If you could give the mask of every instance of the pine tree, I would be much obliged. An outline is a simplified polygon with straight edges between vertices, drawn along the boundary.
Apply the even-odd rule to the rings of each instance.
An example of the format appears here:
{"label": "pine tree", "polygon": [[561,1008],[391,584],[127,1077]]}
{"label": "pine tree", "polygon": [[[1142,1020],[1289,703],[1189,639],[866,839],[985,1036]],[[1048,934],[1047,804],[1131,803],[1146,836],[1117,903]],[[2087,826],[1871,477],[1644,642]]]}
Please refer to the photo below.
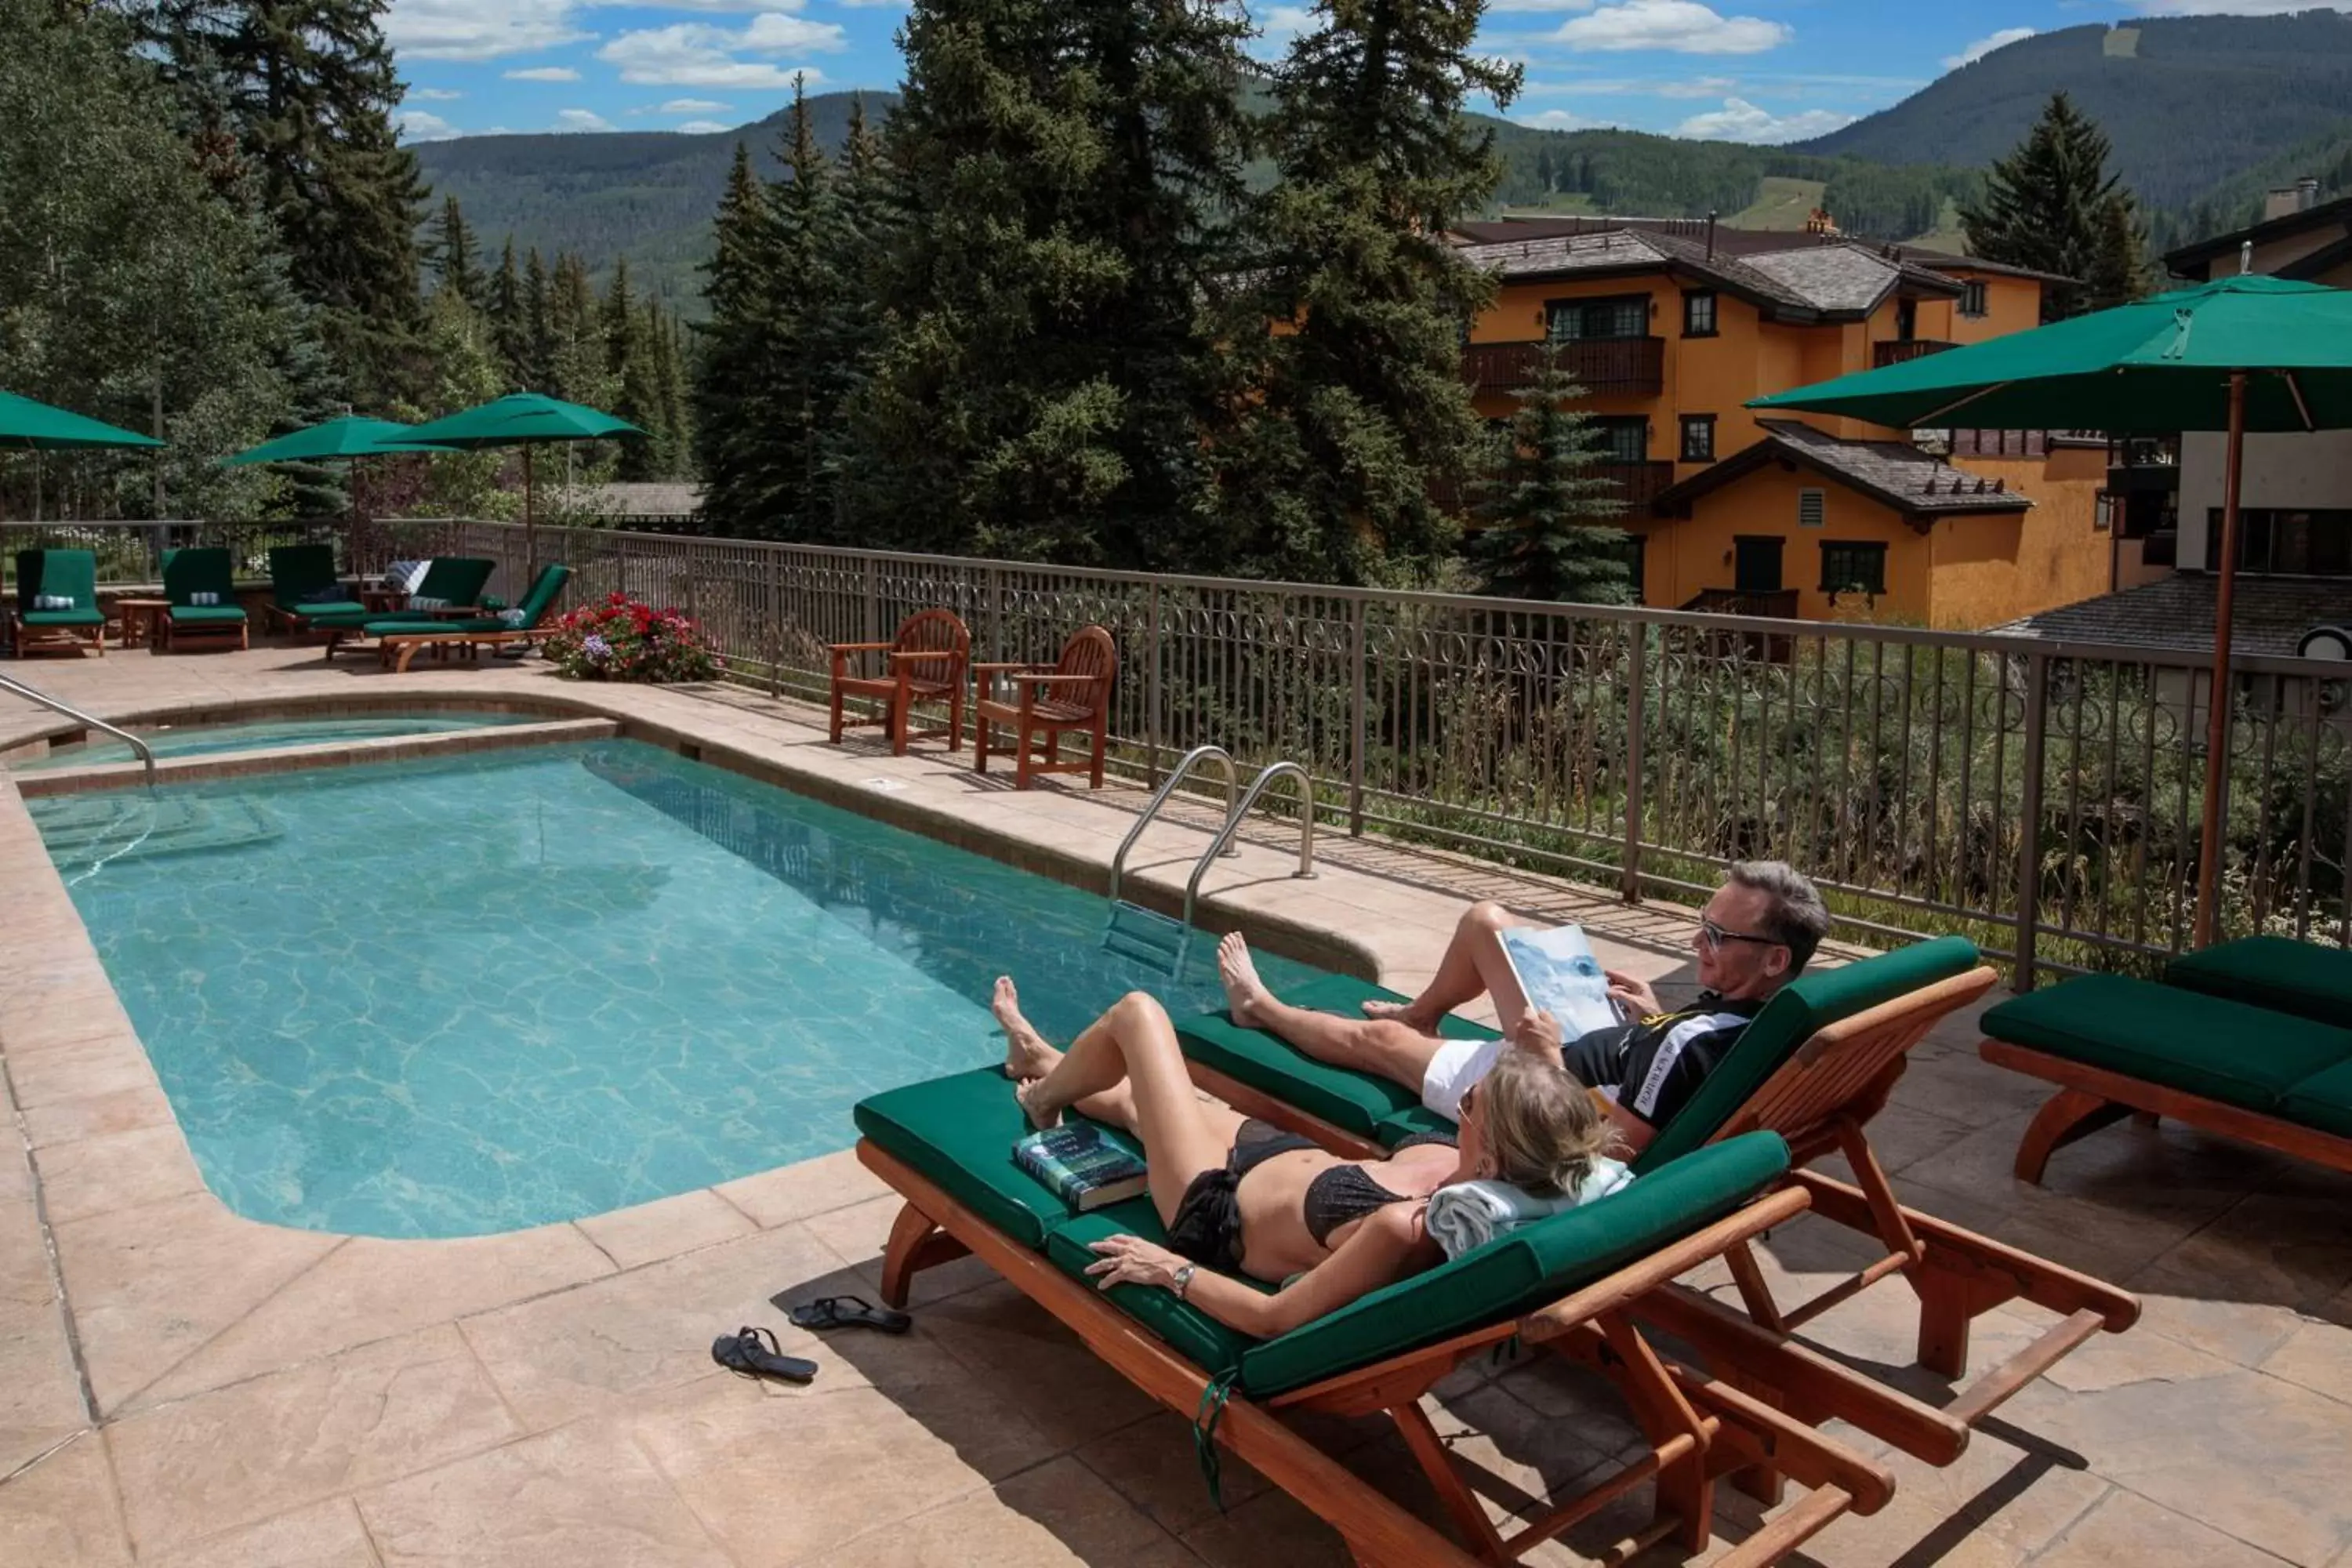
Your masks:
{"label": "pine tree", "polygon": [[877,542],[1116,565],[1169,564],[1204,510],[1203,415],[1212,406],[1213,329],[1202,304],[1224,288],[1236,258],[1222,225],[1242,200],[1241,21],[1223,6],[1103,0],[917,0],[903,30],[908,79],[886,134],[903,226],[887,262],[882,300],[891,322],[857,408],[860,445],[849,493],[860,534]]}
{"label": "pine tree", "polygon": [[1992,261],[2025,267],[2078,280],[2077,284],[2044,289],[2044,318],[2053,320],[2138,297],[2146,272],[2133,198],[2106,166],[2111,149],[2107,138],[2059,91],[2052,97],[2042,117],[2017,149],[1994,163],[1977,199],[1962,205],[1960,218],[1970,253]]}
{"label": "pine tree", "polygon": [[646,425],[653,438],[641,444],[647,451],[642,476],[628,475],[625,450],[625,476],[667,480],[685,474],[690,442],[686,379],[678,344],[678,328],[675,318],[650,300],[644,309],[639,331],[646,348],[646,374],[652,410],[651,422]]}
{"label": "pine tree", "polygon": [[320,309],[327,342],[361,402],[381,402],[415,375],[422,323],[415,233],[425,190],[392,121],[404,91],[378,20],[388,0],[131,0],[128,7],[172,76],[226,119],[216,130],[234,136],[258,184],[258,197],[289,252],[290,279],[300,296]]}
{"label": "pine tree", "polygon": [[1536,175],[1542,192],[1548,196],[1556,190],[1557,174],[1549,145],[1546,143],[1538,147],[1536,163]]}
{"label": "pine tree", "polygon": [[549,277],[536,247],[528,252],[521,293],[520,382],[523,389],[548,392],[553,391],[553,366],[558,342],[552,315]]}
{"label": "pine tree", "polygon": [[783,152],[786,175],[769,191],[774,238],[769,303],[772,364],[763,384],[762,417],[767,426],[752,482],[752,503],[768,536],[803,542],[832,532],[832,485],[821,470],[820,413],[830,377],[812,344],[815,327],[827,317],[842,287],[828,238],[835,215],[830,164],[817,142],[802,79],[796,76]]}
{"label": "pine tree", "polygon": [[647,431],[646,438],[621,443],[618,458],[618,477],[625,480],[647,480],[660,476],[669,435],[655,382],[654,353],[646,318],[631,292],[625,257],[616,260],[614,275],[603,303],[600,329],[614,397],[609,411]]}
{"label": "pine tree", "polygon": [[517,266],[513,240],[509,233],[504,244],[499,268],[489,280],[485,315],[496,362],[509,391],[525,389],[536,384],[526,370],[530,349],[523,282]]}
{"label": "pine tree", "polygon": [[754,472],[765,438],[761,417],[763,383],[772,365],[770,327],[775,254],[774,224],[767,190],[753,173],[748,146],[740,141],[714,224],[712,258],[702,266],[709,318],[696,326],[700,343],[693,380],[693,448],[704,487],[701,509],[716,532],[737,537],[759,537],[758,514],[754,500]]}
{"label": "pine tree", "polygon": [[1497,460],[1474,515],[1481,529],[1469,542],[1468,553],[1484,573],[1488,592],[1507,598],[1622,605],[1631,599],[1626,533],[1608,523],[1624,511],[1619,484],[1592,471],[1608,458],[1604,434],[1574,404],[1588,395],[1559,363],[1557,346],[1546,343],[1536,377],[1515,396],[1521,405],[1496,453]]}
{"label": "pine tree", "polygon": [[854,543],[844,519],[855,510],[856,430],[852,416],[870,382],[884,321],[875,273],[876,258],[893,253],[898,228],[893,187],[882,141],[867,119],[862,95],[853,100],[834,189],[833,220],[824,230],[823,265],[835,282],[825,309],[808,322],[803,334],[808,352],[821,368],[816,469],[827,489],[828,509],[807,519],[809,537],[822,542]]}
{"label": "pine tree", "polygon": [[1486,445],[1461,372],[1460,326],[1493,297],[1492,279],[1459,258],[1443,237],[1449,224],[1483,207],[1501,177],[1490,132],[1475,132],[1461,115],[1466,94],[1481,91],[1505,106],[1517,91],[1520,71],[1473,53],[1482,6],[1475,0],[1336,0],[1317,9],[1317,26],[1296,39],[1277,76],[1270,139],[1280,182],[1255,205],[1253,264],[1227,336],[1236,348],[1236,430],[1217,441],[1228,560],[1256,573],[1351,583],[1426,577],[1451,552],[1456,526],[1431,500],[1431,485],[1466,479]]}
{"label": "pine tree", "polygon": [[472,233],[465,221],[457,196],[446,196],[434,232],[425,243],[425,258],[433,270],[437,289],[451,289],[470,306],[478,310],[485,304],[485,286],[479,268]]}

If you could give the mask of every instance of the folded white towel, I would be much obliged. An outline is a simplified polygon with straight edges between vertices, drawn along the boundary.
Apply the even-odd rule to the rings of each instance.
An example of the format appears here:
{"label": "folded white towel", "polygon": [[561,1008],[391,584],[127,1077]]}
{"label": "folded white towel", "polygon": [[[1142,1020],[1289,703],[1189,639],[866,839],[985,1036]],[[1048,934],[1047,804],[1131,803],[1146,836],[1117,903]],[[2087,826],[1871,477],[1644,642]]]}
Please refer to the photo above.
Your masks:
{"label": "folded white towel", "polygon": [[216,592],[194,591],[189,594],[189,601],[192,606],[212,607],[219,605],[222,596]]}
{"label": "folded white towel", "polygon": [[1571,1193],[1546,1196],[1497,1181],[1475,1180],[1446,1185],[1431,1197],[1425,1225],[1449,1259],[1459,1257],[1514,1230],[1609,1196],[1629,1185],[1633,1176],[1624,1164],[1612,1159],[1596,1156],[1585,1180]]}
{"label": "folded white towel", "polygon": [[34,595],[36,611],[61,611],[74,609],[76,601],[71,595],[37,594]]}

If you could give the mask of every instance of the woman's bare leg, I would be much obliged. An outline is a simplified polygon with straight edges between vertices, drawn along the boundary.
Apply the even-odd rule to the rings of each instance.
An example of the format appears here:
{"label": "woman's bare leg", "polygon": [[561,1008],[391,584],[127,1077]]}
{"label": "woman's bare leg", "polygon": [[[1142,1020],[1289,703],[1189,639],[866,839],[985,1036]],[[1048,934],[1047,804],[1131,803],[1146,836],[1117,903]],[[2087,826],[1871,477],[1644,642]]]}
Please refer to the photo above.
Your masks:
{"label": "woman's bare leg", "polygon": [[1244,939],[1236,931],[1221,939],[1216,959],[1231,1012],[1237,1024],[1266,1029],[1313,1059],[1370,1072],[1419,1092],[1442,1040],[1395,1018],[1353,1019],[1297,1007],[1276,999],[1257,974]]}
{"label": "woman's bare leg", "polygon": [[1173,1026],[1161,1005],[1146,993],[1130,993],[1083,1032],[1044,1078],[1023,1085],[1018,1091],[1032,1121],[1051,1126],[1066,1108],[1085,1109],[1088,1101],[1124,1087],[1130,1095],[1135,1120],[1130,1130],[1143,1142],[1152,1198],[1163,1222],[1170,1222],[1190,1183],[1204,1171],[1223,1168],[1241,1119],[1231,1111],[1203,1104],[1187,1074]]}
{"label": "woman's bare leg", "polygon": [[1416,996],[1403,1004],[1367,1001],[1363,1010],[1370,1018],[1398,1021],[1421,1033],[1433,1033],[1445,1015],[1486,994],[1493,998],[1503,1032],[1510,1035],[1528,1008],[1526,996],[1500,945],[1498,931],[1528,923],[1496,902],[1480,901],[1465,911],[1432,980]]}
{"label": "woman's bare leg", "polygon": [[[991,1008],[1007,1037],[1006,1075],[1019,1084],[1044,1078],[1061,1061],[1064,1053],[1045,1040],[1021,1011],[1015,985],[1010,976],[1003,976],[996,983]],[[1118,1086],[1078,1100],[1071,1107],[1087,1118],[1134,1132],[1139,1123],[1131,1086],[1123,1079]]]}

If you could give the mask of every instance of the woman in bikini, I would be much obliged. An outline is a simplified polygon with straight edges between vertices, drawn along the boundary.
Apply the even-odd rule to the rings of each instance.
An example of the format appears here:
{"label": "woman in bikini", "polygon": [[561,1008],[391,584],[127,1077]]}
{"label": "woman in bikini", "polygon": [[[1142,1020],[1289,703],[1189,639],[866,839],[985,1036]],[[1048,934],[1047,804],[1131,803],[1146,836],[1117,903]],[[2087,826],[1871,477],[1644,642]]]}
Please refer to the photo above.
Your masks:
{"label": "woman in bikini", "polygon": [[[1189,1079],[1174,1028],[1161,1005],[1145,993],[1131,993],[1078,1036],[1066,1053],[1052,1047],[1026,1022],[1010,977],[998,980],[993,1009],[1008,1037],[1007,1072],[1033,1124],[1052,1127],[1066,1110],[1132,1132],[1143,1144],[1152,1201],[1167,1230],[1166,1247],[1125,1235],[1093,1244],[1101,1259],[1087,1269],[1103,1289],[1123,1283],[1168,1289],[1223,1323],[1259,1338],[1274,1337],[1443,1259],[1424,1224],[1428,1198],[1443,1186],[1476,1178],[1496,1179],[1543,1195],[1577,1192],[1612,1135],[1588,1094],[1563,1072],[1525,1053],[1510,1053],[1461,1100],[1460,1142],[1432,1134],[1409,1139],[1383,1160],[1345,1161],[1305,1139],[1202,1099]],[[1234,1274],[1282,1286],[1270,1295],[1249,1287]]]}

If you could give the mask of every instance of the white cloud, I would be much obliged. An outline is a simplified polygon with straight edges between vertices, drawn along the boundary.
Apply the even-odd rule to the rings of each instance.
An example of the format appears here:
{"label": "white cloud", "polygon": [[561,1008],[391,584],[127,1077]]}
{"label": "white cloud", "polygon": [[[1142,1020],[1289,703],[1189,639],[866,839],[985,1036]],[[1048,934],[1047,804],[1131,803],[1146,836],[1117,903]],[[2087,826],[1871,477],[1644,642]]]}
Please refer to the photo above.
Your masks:
{"label": "white cloud", "polygon": [[502,73],[505,79],[550,82],[573,82],[581,79],[579,72],[574,68],[564,67],[537,67],[508,70]]}
{"label": "white cloud", "polygon": [[1795,36],[1786,24],[1751,16],[1724,16],[1698,0],[1621,0],[1565,22],[1550,37],[1552,41],[1595,50],[1657,50],[1704,55],[1759,53],[1779,47]]}
{"label": "white cloud", "polygon": [[1941,62],[1946,69],[1957,69],[1974,61],[1993,51],[2036,35],[2037,29],[2031,26],[2019,26],[1997,30],[1968,45],[1958,54],[1945,58]]}
{"label": "white cloud", "polygon": [[753,89],[788,88],[795,75],[804,75],[812,86],[823,79],[817,71],[736,58],[741,54],[778,58],[814,51],[836,51],[845,47],[845,36],[839,25],[814,22],[783,12],[769,11],[754,16],[740,32],[710,24],[685,23],[625,33],[601,48],[597,58],[618,67],[623,81]]}
{"label": "white cloud", "polygon": [[1728,140],[1769,144],[1803,140],[1828,133],[1853,121],[1855,115],[1826,110],[1811,110],[1789,115],[1777,115],[1738,97],[1727,97],[1721,109],[1692,116],[1676,128],[1675,135],[1698,139]]}
{"label": "white cloud", "polygon": [[411,58],[478,60],[541,50],[593,37],[571,25],[572,0],[393,0],[383,20],[383,34],[400,53]]}
{"label": "white cloud", "polygon": [[707,134],[725,132],[735,128],[723,122],[711,121],[697,120],[681,123],[673,129],[678,133],[690,134]]}
{"label": "white cloud", "polygon": [[652,111],[664,114],[707,114],[728,110],[732,105],[719,100],[693,98],[679,98],[665,100]]}
{"label": "white cloud", "polygon": [[2134,8],[2143,15],[2175,16],[2229,14],[2235,15],[2286,15],[2317,8],[2311,0],[2138,0]]}
{"label": "white cloud", "polygon": [[1486,9],[1490,14],[1575,11],[1588,11],[1593,8],[1597,0],[1489,0]]}
{"label": "white cloud", "polygon": [[611,131],[615,128],[601,116],[591,110],[574,108],[567,108],[558,111],[555,125],[551,128],[558,132],[592,132]]}
{"label": "white cloud", "polygon": [[421,110],[407,110],[400,112],[396,118],[400,139],[410,142],[427,142],[449,139],[461,133],[457,128],[440,116]]}
{"label": "white cloud", "polygon": [[425,88],[411,88],[406,90],[405,97],[430,101],[447,101],[459,100],[464,96],[461,91],[443,89]]}
{"label": "white cloud", "polygon": [[1521,91],[1529,96],[1564,94],[1607,96],[1653,96],[1674,100],[1683,100],[1720,97],[1736,89],[1741,84],[1735,79],[1721,76],[1687,79],[1586,79],[1559,81],[1528,81]]}
{"label": "white cloud", "polygon": [[837,0],[838,4],[846,8],[905,8],[911,0]]}

